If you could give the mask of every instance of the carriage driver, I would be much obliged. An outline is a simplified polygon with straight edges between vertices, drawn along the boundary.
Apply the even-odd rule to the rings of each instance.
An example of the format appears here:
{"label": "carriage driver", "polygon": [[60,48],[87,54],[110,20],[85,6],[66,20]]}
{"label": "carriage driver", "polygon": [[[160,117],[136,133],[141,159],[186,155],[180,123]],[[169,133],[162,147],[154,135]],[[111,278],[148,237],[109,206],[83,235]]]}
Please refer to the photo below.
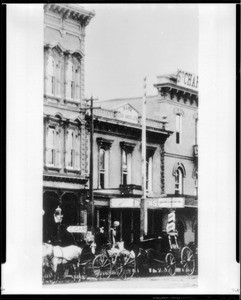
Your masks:
{"label": "carriage driver", "polygon": [[112,248],[119,247],[120,239],[120,225],[119,221],[114,221],[113,226],[114,227],[110,229],[111,234],[111,238]]}

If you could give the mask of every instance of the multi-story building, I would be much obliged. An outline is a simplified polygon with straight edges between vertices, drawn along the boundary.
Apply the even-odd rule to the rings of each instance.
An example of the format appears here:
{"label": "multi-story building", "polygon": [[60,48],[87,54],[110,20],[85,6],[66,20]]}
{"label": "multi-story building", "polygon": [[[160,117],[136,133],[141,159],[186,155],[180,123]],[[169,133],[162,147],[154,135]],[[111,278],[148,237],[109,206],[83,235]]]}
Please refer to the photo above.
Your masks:
{"label": "multi-story building", "polygon": [[[142,118],[140,112],[128,103],[129,98],[127,101],[122,101],[116,105],[115,101],[99,102],[96,105],[100,108],[95,108],[93,112],[94,116],[94,136],[93,141],[94,147],[93,152],[94,178],[93,182],[95,211],[95,227],[104,226],[107,232],[115,220],[120,221],[120,233],[126,247],[133,242],[139,241],[140,237],[140,233],[142,186]],[[146,122],[146,188],[149,199],[159,199],[164,192],[164,183],[165,171],[163,167],[164,153],[164,144],[172,132],[166,129],[166,121],[154,120],[147,117]],[[160,235],[163,228],[162,219],[163,221],[163,210],[149,210],[149,221],[148,229],[149,235]],[[142,106],[142,99],[139,99],[138,105]]]}
{"label": "multi-story building", "polygon": [[63,213],[63,223],[67,225],[75,225],[86,224],[86,214],[83,205],[85,194],[85,186],[88,180],[88,146],[89,142],[85,119],[84,86],[85,30],[94,13],[86,10],[79,5],[67,4],[44,4],[44,103],[44,148],[43,155],[44,159],[43,178],[43,207],[44,211],[43,220],[43,240],[51,239],[51,231],[54,225],[54,211],[60,206]]}
{"label": "multi-story building", "polygon": [[[182,244],[197,241],[197,210],[198,180],[198,144],[197,140],[198,106],[197,77],[191,78],[192,82],[188,85],[188,77],[182,85],[181,80],[177,80],[177,74],[166,76],[158,76],[158,82],[154,85],[157,89],[157,95],[147,97],[146,114],[148,127],[146,134],[152,137],[147,144],[147,159],[146,164],[147,176],[147,193],[148,227],[148,236],[159,235],[161,231],[166,229],[168,215],[173,209],[175,212],[175,226],[179,235],[179,240]],[[133,198],[135,187],[141,185],[141,134],[136,132],[133,112],[126,115],[125,110],[135,112],[136,120],[142,115],[142,98],[136,98],[116,99],[98,103],[104,110],[95,111],[96,118],[95,139],[96,144],[95,153],[95,179],[95,198],[107,198],[107,188],[115,188],[118,194],[122,194],[123,184],[133,184]],[[110,210],[105,209],[112,212],[111,219],[115,216],[121,220],[122,225],[132,231],[132,221],[135,210],[129,208],[121,215],[121,210],[114,209],[113,205],[116,197],[113,191],[110,197]],[[129,162],[124,150],[123,145],[136,141],[134,146],[129,146],[129,156],[132,162],[131,177],[127,183],[125,178],[126,162]],[[101,171],[102,154],[108,155],[108,170]],[[102,183],[103,178],[109,178],[104,187]],[[123,132],[119,132],[117,128],[125,128]],[[142,192],[138,192],[137,198],[142,196]],[[105,200],[105,206],[109,206],[109,202]],[[135,218],[139,220],[139,211]],[[123,123],[123,119],[130,121]],[[122,229],[124,238],[125,229]],[[99,218],[97,207],[97,219]],[[171,135],[168,139],[166,134]],[[140,234],[139,229],[135,229]],[[102,121],[105,120],[106,126]],[[102,129],[98,128],[102,125]]]}

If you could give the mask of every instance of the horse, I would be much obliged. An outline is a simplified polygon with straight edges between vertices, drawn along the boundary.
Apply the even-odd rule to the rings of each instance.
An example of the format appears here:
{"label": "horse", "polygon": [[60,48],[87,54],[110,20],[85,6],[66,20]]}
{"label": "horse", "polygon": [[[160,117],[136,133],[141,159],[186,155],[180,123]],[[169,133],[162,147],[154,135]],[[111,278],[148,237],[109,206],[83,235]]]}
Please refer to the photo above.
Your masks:
{"label": "horse", "polygon": [[74,279],[77,275],[77,279],[80,279],[79,275],[80,273],[79,268],[80,262],[85,254],[90,254],[94,255],[95,253],[96,244],[93,242],[89,244],[86,243],[82,248],[75,245],[71,245],[66,247],[54,246],[50,244],[43,244],[43,266],[50,265],[52,269],[54,276],[54,282],[58,281],[60,277],[60,269],[70,266],[73,268],[74,274]]}

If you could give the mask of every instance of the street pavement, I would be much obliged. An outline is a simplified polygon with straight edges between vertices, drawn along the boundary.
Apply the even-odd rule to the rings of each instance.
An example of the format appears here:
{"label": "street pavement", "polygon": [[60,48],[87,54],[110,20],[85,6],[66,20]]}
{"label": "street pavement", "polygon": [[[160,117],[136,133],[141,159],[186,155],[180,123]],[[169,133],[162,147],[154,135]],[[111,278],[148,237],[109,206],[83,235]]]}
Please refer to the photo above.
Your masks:
{"label": "street pavement", "polygon": [[43,291],[49,291],[53,292],[58,290],[59,291],[66,292],[66,290],[71,290],[75,293],[92,294],[116,293],[121,294],[133,294],[146,293],[148,294],[161,289],[167,289],[176,289],[197,288],[198,284],[198,276],[196,275],[189,276],[183,275],[179,273],[174,276],[169,276],[165,274],[156,274],[150,275],[146,277],[134,277],[130,279],[124,280],[112,277],[108,279],[97,280],[96,278],[90,277],[85,281],[77,282],[73,282],[71,281],[63,283],[51,284],[47,284],[43,285]]}

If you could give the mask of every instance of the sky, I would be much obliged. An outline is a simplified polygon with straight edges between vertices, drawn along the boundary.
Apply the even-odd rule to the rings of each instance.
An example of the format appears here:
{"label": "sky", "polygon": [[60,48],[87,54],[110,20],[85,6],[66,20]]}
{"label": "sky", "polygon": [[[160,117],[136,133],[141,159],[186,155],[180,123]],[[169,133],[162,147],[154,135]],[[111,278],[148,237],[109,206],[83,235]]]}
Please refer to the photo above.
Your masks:
{"label": "sky", "polygon": [[86,97],[92,96],[101,100],[141,96],[143,93],[143,78],[147,75],[147,95],[156,95],[156,90],[153,86],[156,81],[156,76],[162,74],[169,74],[181,69],[198,75],[198,4],[82,4],[83,7],[95,11],[95,15],[86,28],[85,49],[85,91]]}

